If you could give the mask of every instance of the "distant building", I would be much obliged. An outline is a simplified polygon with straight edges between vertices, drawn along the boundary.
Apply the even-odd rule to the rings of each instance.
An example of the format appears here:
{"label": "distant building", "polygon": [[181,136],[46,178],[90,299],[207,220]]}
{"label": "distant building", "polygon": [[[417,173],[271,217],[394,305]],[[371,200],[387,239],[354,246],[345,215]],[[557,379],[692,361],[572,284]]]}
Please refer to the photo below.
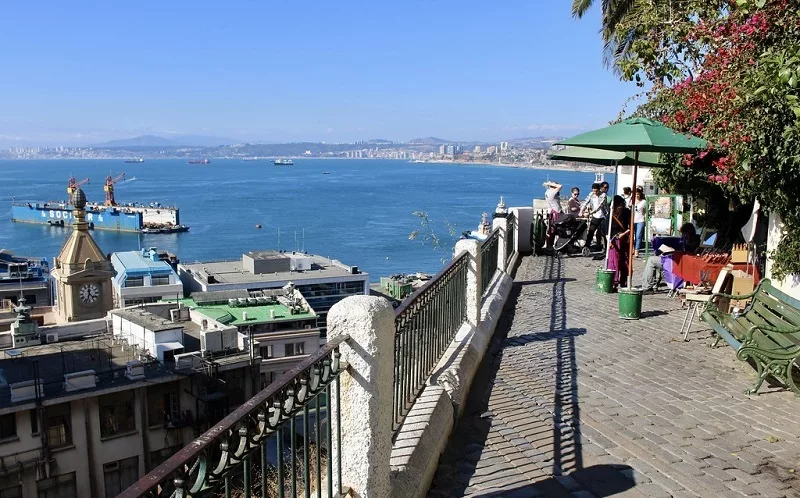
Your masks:
{"label": "distant building", "polygon": [[478,154],[482,153],[481,152],[481,147],[480,145],[476,145],[473,150],[473,153]]}
{"label": "distant building", "polygon": [[500,142],[500,150],[501,152],[505,152],[509,150],[509,143],[507,142]]}
{"label": "distant building", "polygon": [[448,154],[447,153],[447,146],[445,145],[440,145],[439,149],[439,153],[442,155]]}
{"label": "distant building", "polygon": [[497,152],[497,147],[495,146],[488,146],[486,150],[486,153],[490,155],[496,154]]}
{"label": "distant building", "polygon": [[169,299],[178,299],[183,298],[183,285],[176,271],[154,247],[138,251],[132,251],[112,253],[111,259],[116,275],[112,281],[116,307],[125,307],[137,304],[151,303]]}
{"label": "distant building", "polygon": [[446,154],[452,157],[455,155],[456,151],[456,147],[453,145],[447,145],[446,148]]}
{"label": "distant building", "polygon": [[327,313],[334,304],[348,296],[357,295],[369,295],[369,274],[362,272],[355,266],[347,266],[338,261],[319,256],[296,252],[257,251],[244,254],[240,260],[220,261],[178,265],[178,272],[187,292],[229,290],[241,290],[254,291],[266,289],[279,289],[292,281],[319,318],[319,326],[323,336],[327,332]]}

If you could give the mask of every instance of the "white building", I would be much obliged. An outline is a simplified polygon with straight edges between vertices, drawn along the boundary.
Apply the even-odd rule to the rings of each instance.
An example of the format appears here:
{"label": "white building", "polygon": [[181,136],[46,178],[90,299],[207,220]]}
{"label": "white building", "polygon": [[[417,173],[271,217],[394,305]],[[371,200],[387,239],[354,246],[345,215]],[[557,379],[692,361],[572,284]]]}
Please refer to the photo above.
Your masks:
{"label": "white building", "polygon": [[152,303],[167,299],[183,298],[183,285],[177,273],[155,248],[149,248],[138,251],[118,252],[112,253],[111,262],[117,274],[112,281],[116,306],[121,308],[136,304]]}

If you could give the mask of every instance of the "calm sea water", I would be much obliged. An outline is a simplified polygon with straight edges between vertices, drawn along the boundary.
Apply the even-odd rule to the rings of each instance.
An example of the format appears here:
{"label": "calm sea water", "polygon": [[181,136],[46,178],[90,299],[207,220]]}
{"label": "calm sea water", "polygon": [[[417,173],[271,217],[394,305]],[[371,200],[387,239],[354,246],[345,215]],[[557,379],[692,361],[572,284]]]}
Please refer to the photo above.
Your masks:
{"label": "calm sea water", "polygon": [[246,161],[215,159],[208,165],[189,165],[183,160],[150,160],[138,165],[109,160],[0,161],[0,246],[21,255],[54,258],[69,234],[69,229],[10,222],[11,197],[26,201],[67,199],[66,188],[69,177],[90,178],[91,183],[83,187],[89,201],[102,201],[104,177],[124,171],[129,179],[116,185],[117,202],[156,202],[181,208],[181,222],[191,227],[190,233],[142,235],[101,231],[92,233],[105,253],[155,246],[177,254],[183,262],[240,258],[244,251],[269,249],[302,250],[336,259],[369,272],[374,282],[384,275],[420,271],[436,273],[448,255],[419,240],[409,240],[409,234],[420,226],[420,220],[411,213],[418,210],[428,212],[434,229],[452,248],[445,222],[451,223],[458,232],[476,229],[483,211],[492,212],[502,194],[508,206],[530,206],[533,198],[543,196],[542,182],[549,179],[561,182],[565,187],[579,186],[585,195],[595,176],[591,173],[521,169],[481,165],[425,164],[391,160],[295,160],[294,166],[276,168],[271,161]]}

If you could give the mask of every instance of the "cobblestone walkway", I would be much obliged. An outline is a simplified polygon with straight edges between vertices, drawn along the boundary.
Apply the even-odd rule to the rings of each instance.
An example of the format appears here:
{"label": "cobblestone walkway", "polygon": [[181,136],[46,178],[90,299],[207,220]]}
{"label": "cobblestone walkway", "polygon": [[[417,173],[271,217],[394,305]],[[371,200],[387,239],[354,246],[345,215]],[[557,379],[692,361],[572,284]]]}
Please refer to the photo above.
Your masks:
{"label": "cobblestone walkway", "polygon": [[687,343],[678,334],[684,314],[677,300],[658,295],[645,297],[643,320],[626,322],[617,317],[617,296],[593,293],[595,263],[584,258],[564,259],[526,257],[516,273],[515,286],[493,342],[472,387],[471,397],[438,469],[428,497],[641,497],[800,497],[800,400],[788,391],[766,386],[758,397],[742,394],[753,383],[754,371],[738,359],[728,346],[710,349],[710,332],[696,321]]}

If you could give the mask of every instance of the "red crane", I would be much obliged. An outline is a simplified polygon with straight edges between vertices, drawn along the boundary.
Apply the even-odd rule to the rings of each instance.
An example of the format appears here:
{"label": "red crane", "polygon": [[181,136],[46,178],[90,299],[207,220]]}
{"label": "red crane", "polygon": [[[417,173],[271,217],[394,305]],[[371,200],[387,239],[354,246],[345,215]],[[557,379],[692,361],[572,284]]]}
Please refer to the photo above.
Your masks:
{"label": "red crane", "polygon": [[125,173],[122,173],[113,178],[109,175],[106,179],[104,187],[105,194],[105,206],[116,206],[116,203],[114,195],[114,185],[121,180],[125,178]]}
{"label": "red crane", "polygon": [[90,182],[89,178],[82,179],[84,180],[77,181],[75,177],[70,177],[67,190],[68,194],[72,195],[75,190],[81,186]]}

